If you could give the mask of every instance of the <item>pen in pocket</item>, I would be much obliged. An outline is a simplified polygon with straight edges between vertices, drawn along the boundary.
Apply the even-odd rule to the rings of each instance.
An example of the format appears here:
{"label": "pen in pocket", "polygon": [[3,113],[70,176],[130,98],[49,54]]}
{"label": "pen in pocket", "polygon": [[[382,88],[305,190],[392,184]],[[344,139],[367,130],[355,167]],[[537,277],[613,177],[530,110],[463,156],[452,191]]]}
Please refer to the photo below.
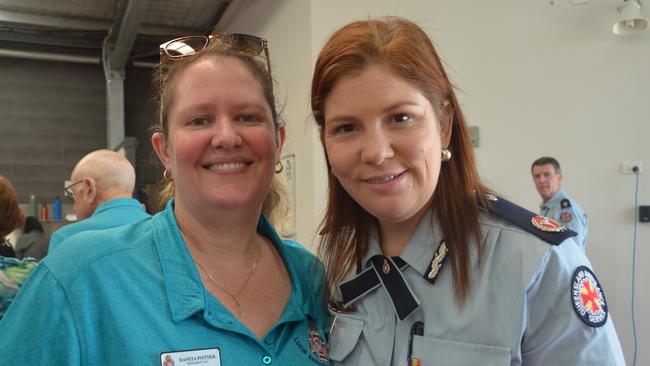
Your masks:
{"label": "pen in pocket", "polygon": [[421,321],[416,321],[412,326],[410,332],[408,345],[407,362],[407,366],[420,366],[420,359],[416,357],[412,357],[413,347],[413,339],[415,335],[422,336],[424,333],[424,323]]}

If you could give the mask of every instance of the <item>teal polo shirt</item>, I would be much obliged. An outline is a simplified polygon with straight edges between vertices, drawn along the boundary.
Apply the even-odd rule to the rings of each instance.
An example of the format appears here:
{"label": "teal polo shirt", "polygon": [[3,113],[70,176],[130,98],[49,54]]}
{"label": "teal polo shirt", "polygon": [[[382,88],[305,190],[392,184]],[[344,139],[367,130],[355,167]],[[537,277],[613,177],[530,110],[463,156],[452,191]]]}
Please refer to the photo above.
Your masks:
{"label": "teal polo shirt", "polygon": [[326,314],[324,298],[324,269],[316,258],[297,243],[281,239],[264,216],[260,217],[257,232],[269,238],[283,258],[291,279],[291,296],[281,317],[264,339],[259,339],[206,290],[182,238],[174,216],[172,199],[164,211],[147,220],[113,229],[80,233],[39,264],[0,323],[0,359],[2,364],[39,365],[162,365],[161,357],[168,354],[179,355],[181,350],[218,350],[221,365],[312,365],[327,364],[323,327]]}
{"label": "teal polo shirt", "polygon": [[150,217],[150,216],[143,208],[138,200],[127,198],[116,198],[105,202],[98,206],[90,217],[85,219],[65,226],[54,232],[51,237],[48,250],[48,253],[52,253],[54,249],[58,247],[61,242],[72,235],[89,230],[100,230],[112,228],[132,223]]}

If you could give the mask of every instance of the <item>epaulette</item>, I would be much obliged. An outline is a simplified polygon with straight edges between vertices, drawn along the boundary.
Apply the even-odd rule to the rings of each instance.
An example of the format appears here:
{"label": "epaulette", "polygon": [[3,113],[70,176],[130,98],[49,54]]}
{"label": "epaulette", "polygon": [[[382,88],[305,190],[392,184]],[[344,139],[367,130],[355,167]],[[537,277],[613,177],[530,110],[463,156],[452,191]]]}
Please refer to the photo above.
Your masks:
{"label": "epaulette", "polygon": [[490,211],[497,216],[553,245],[558,245],[568,238],[578,235],[577,233],[563,226],[554,220],[537,214],[515,204],[492,193],[487,193],[485,196],[486,200],[490,206]]}
{"label": "epaulette", "polygon": [[572,207],[571,206],[569,199],[565,198],[560,201],[561,207],[563,209]]}

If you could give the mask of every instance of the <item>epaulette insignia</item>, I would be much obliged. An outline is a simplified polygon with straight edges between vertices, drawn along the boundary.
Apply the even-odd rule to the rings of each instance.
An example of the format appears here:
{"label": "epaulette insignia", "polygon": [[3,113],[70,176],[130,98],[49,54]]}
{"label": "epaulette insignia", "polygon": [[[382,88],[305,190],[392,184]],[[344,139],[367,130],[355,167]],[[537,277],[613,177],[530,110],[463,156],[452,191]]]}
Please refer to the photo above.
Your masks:
{"label": "epaulette insignia", "polygon": [[564,227],[554,220],[541,216],[491,193],[487,193],[485,197],[491,209],[491,212],[512,224],[528,232],[553,245],[558,245],[570,237],[576,236],[577,233]]}
{"label": "epaulette insignia", "polygon": [[571,205],[569,199],[565,198],[560,201],[561,207],[563,209],[571,207]]}
{"label": "epaulette insignia", "polygon": [[532,225],[542,231],[549,232],[562,232],[567,230],[567,228],[561,225],[556,221],[547,217],[543,216],[535,215],[531,220]]}
{"label": "epaulette insignia", "polygon": [[425,271],[424,279],[433,284],[435,281],[447,257],[448,249],[444,240],[439,244],[439,245],[433,256],[433,258],[426,271]]}

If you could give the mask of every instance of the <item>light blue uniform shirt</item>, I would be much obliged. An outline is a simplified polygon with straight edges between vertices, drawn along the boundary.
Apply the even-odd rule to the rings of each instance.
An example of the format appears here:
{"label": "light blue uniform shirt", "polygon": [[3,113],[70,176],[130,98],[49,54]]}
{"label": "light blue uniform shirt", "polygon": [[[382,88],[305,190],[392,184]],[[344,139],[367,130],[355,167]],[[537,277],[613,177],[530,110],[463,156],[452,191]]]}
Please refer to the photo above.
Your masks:
{"label": "light blue uniform shirt", "polygon": [[[401,271],[407,283],[420,303],[419,307],[401,322],[397,317],[387,293],[382,286],[366,294],[356,302],[358,310],[343,314],[331,312],[334,319],[330,331],[330,356],[333,365],[394,366],[407,366],[407,354],[411,328],[416,321],[424,322],[423,336],[413,336],[412,357],[419,358],[422,365],[466,366],[471,365],[523,365],[527,366],[570,365],[624,365],[623,354],[610,316],[601,327],[592,327],[584,323],[573,308],[571,287],[574,271],[581,266],[591,267],[583,252],[569,239],[556,247],[489,214],[481,214],[480,220],[483,239],[482,264],[478,266],[476,252],[472,250],[471,285],[468,297],[462,308],[456,303],[452,283],[452,268],[449,258],[440,271],[434,285],[423,278],[432,259],[434,250],[443,239],[440,225],[429,213],[423,219],[400,257],[409,265]],[[381,254],[376,231],[373,230],[364,263],[373,255]]]}
{"label": "light blue uniform shirt", "polygon": [[[205,289],[175,220],[172,200],[164,211],[147,220],[114,229],[81,233],[69,240],[54,254],[45,258],[31,275],[0,324],[0,363],[10,365],[161,365],[161,354],[186,350],[219,348],[221,365],[319,365],[313,346],[324,338],[323,325],[326,313],[323,297],[323,268],[314,256],[296,243],[280,239],[267,219],[261,215],[257,231],[270,239],[284,260],[292,283],[291,296],[280,319],[261,341]],[[314,337],[313,327],[318,330]]]}
{"label": "light blue uniform shirt", "polygon": [[587,216],[580,206],[565,193],[561,188],[548,202],[540,204],[540,214],[555,220],[564,226],[576,232],[577,236],[574,240],[584,252],[588,233],[588,220]]}
{"label": "light blue uniform shirt", "polygon": [[52,253],[54,249],[58,247],[61,242],[72,235],[89,230],[100,230],[112,228],[132,223],[150,217],[142,207],[139,201],[135,199],[123,198],[116,198],[103,203],[97,207],[91,216],[78,222],[66,225],[53,233],[50,239],[48,253]]}

